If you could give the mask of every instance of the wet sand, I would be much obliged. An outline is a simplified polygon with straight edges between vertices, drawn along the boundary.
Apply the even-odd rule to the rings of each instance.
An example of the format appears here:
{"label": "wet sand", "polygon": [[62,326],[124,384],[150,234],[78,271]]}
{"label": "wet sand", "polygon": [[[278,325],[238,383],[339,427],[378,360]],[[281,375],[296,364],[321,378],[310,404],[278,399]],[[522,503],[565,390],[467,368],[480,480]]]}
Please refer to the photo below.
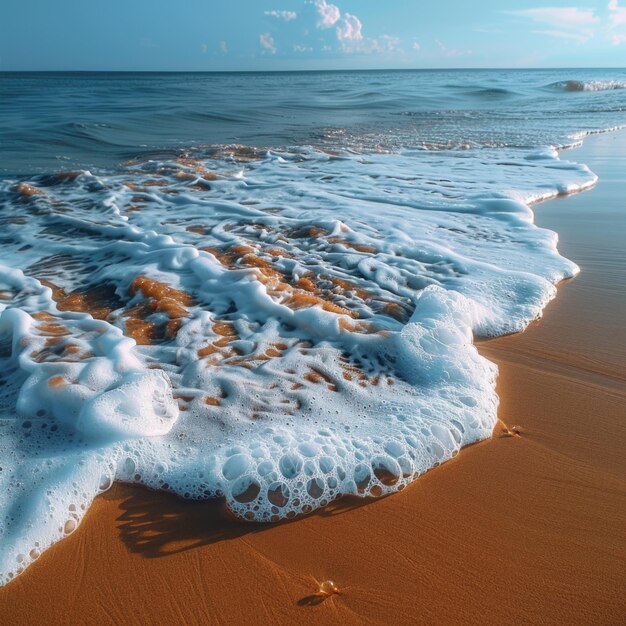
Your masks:
{"label": "wet sand", "polygon": [[[590,137],[582,148],[562,156],[585,162],[600,176],[600,184],[589,192],[537,206],[537,223],[560,233],[560,252],[582,266],[581,276],[563,285],[542,319],[521,334],[479,343],[482,354],[499,363],[500,418],[509,426],[520,426],[520,436],[509,436],[499,425],[492,439],[464,449],[458,457],[425,475],[400,494],[374,501],[344,500],[315,515],[275,526],[243,524],[226,518],[219,503],[187,503],[165,494],[119,485],[96,501],[76,533],[44,554],[26,573],[0,591],[0,624],[290,623],[518,623],[623,624],[626,608],[626,321],[626,132]],[[337,583],[340,593],[327,598],[315,595],[320,582],[329,578]]]}

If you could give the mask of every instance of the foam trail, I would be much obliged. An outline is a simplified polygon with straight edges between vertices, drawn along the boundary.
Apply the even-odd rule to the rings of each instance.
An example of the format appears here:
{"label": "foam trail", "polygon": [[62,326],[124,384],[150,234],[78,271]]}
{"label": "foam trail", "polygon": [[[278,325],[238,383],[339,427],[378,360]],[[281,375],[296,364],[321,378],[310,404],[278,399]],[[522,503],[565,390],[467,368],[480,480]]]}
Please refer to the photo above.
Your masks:
{"label": "foam trail", "polygon": [[472,152],[405,150],[392,154],[333,154],[308,148],[274,151],[238,146],[199,149],[169,160],[138,161],[108,172],[77,171],[0,183],[4,232],[0,263],[0,583],[12,579],[50,545],[75,529],[94,497],[117,480],[136,482],[191,498],[224,497],[231,510],[244,519],[272,521],[311,511],[344,494],[377,496],[401,489],[422,473],[454,456],[464,445],[490,436],[497,418],[496,367],[476,352],[473,335],[492,336],[518,331],[538,317],[560,281],[579,269],[557,253],[557,234],[535,227],[530,203],[589,187],[596,178],[586,167],[561,160],[553,149],[484,149]]}

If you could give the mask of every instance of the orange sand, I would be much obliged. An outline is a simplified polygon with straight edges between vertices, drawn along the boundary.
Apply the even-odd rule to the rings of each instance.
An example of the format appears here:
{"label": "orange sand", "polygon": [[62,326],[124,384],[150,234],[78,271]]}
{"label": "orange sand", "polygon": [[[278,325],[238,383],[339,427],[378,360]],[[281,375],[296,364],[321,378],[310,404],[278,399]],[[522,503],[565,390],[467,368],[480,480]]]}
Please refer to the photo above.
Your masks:
{"label": "orange sand", "polygon": [[[457,458],[430,472],[397,496],[366,502],[346,499],[317,514],[281,525],[248,525],[226,518],[219,503],[190,503],[135,487],[118,486],[97,500],[76,533],[44,554],[26,573],[0,591],[0,624],[90,623],[94,624],[299,623],[523,623],[622,624],[626,613],[626,466],[624,453],[626,421],[626,265],[621,242],[626,240],[626,185],[619,172],[626,171],[626,137],[623,133],[592,138],[574,157],[589,163],[604,181],[593,191],[566,200],[559,199],[538,208],[538,222],[562,233],[561,252],[583,266],[582,276],[561,287],[558,299],[549,306],[544,319],[522,334],[480,343],[481,352],[500,364],[501,419],[510,427],[518,424],[520,436],[507,436],[499,426],[491,440],[466,448]],[[340,593],[316,596],[321,582],[332,579]]]}

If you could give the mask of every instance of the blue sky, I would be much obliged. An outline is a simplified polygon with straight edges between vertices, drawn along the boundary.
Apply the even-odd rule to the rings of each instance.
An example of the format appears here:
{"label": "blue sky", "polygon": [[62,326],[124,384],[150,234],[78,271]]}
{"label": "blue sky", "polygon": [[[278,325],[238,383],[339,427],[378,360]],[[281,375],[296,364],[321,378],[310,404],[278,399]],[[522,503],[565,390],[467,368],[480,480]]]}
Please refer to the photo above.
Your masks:
{"label": "blue sky", "polygon": [[0,70],[264,70],[475,67],[605,67],[626,65],[626,0],[590,0],[580,5],[552,0],[356,0],[177,0],[0,0]]}

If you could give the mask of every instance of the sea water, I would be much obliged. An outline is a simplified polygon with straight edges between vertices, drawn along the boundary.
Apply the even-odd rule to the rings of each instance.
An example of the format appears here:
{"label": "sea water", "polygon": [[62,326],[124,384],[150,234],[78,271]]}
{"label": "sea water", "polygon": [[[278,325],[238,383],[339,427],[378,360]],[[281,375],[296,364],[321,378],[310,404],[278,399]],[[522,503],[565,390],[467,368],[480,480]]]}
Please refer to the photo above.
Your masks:
{"label": "sea water", "polygon": [[534,226],[531,206],[540,200],[588,188],[597,180],[585,165],[569,162],[566,150],[587,135],[626,124],[626,72],[614,70],[499,71],[270,73],[254,74],[1,74],[0,83],[0,584],[20,573],[49,546],[75,530],[94,497],[117,481],[134,482],[194,499],[220,497],[243,520],[270,522],[308,513],[345,494],[379,496],[399,490],[470,443],[490,436],[497,420],[496,367],[478,354],[472,340],[524,330],[554,296],[558,282],[579,272],[575,264],[558,255],[556,234]]}

